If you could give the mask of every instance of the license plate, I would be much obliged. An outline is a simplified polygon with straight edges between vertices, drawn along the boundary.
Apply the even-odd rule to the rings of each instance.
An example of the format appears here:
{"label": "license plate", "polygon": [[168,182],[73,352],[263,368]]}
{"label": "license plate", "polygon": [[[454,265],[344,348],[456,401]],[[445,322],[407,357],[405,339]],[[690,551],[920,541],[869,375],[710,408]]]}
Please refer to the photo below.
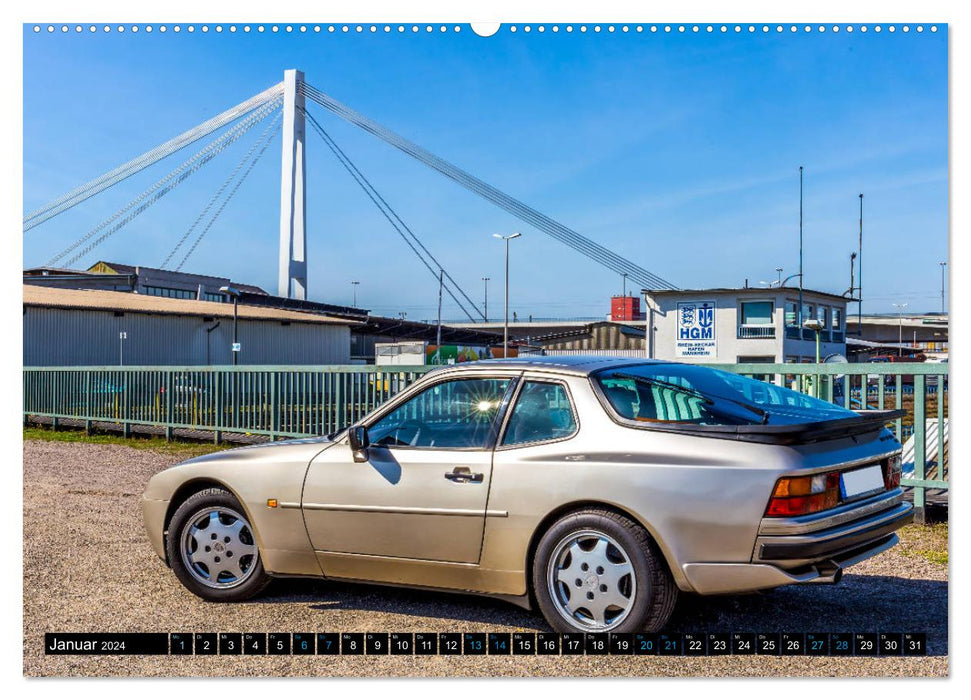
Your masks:
{"label": "license plate", "polygon": [[841,494],[844,499],[851,498],[874,491],[883,490],[885,486],[882,469],[878,464],[864,468],[841,473]]}

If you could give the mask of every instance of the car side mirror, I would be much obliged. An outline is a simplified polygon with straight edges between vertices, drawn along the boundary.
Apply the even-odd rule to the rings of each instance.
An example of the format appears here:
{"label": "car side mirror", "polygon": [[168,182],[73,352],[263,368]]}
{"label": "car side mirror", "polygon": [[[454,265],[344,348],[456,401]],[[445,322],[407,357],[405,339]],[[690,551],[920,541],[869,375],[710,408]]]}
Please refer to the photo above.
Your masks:
{"label": "car side mirror", "polygon": [[354,462],[364,462],[368,461],[368,448],[370,444],[367,427],[358,425],[349,428],[348,435],[349,444],[352,451]]}

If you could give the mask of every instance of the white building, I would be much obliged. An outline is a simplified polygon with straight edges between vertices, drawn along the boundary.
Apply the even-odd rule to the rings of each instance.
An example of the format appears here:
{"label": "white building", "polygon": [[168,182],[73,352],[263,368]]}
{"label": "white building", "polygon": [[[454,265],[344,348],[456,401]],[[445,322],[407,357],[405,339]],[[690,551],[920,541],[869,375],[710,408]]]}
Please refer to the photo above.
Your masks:
{"label": "white building", "polygon": [[[688,362],[721,363],[763,362],[770,363],[816,361],[816,333],[800,326],[799,289],[790,287],[755,288],[646,291],[648,357]],[[846,308],[849,298],[813,290],[803,289],[801,323],[813,319],[820,321],[820,358],[846,351],[845,334]]]}

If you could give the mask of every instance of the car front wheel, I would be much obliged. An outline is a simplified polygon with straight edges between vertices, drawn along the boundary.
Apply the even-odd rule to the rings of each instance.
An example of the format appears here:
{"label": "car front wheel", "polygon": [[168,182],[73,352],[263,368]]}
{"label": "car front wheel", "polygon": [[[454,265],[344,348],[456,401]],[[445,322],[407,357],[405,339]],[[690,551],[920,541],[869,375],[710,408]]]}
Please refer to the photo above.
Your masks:
{"label": "car front wheel", "polygon": [[168,559],[174,572],[185,587],[198,596],[210,601],[229,602],[245,600],[256,595],[266,588],[271,579],[264,571],[253,530],[236,498],[224,489],[210,488],[192,495],[177,509],[169,524],[167,541]]}
{"label": "car front wheel", "polygon": [[590,509],[568,514],[552,525],[543,536],[536,550],[533,565],[533,589],[540,609],[551,626],[560,632],[612,632],[657,631],[663,628],[673,612],[678,590],[656,545],[644,528],[626,517],[608,510]]}

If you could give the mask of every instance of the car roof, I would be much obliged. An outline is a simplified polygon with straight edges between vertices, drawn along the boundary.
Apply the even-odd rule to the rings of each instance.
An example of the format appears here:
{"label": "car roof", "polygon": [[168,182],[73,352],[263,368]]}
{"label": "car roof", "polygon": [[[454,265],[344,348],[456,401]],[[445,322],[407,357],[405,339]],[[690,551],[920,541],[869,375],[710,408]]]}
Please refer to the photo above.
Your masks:
{"label": "car roof", "polygon": [[600,370],[617,367],[651,364],[670,364],[669,362],[645,358],[612,357],[592,355],[573,355],[569,356],[531,356],[503,359],[483,360],[447,366],[443,369],[457,370],[464,369],[500,368],[504,369],[533,370],[585,376]]}

